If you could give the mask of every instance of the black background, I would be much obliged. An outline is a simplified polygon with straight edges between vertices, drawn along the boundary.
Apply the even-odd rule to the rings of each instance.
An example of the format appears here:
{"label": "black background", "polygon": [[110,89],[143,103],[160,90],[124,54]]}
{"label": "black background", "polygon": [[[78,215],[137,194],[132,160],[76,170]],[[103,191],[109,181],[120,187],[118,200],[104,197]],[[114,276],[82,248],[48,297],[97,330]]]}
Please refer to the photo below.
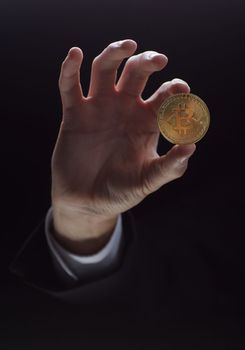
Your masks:
{"label": "black background", "polygon": [[[245,6],[243,0],[162,1],[158,0],[146,1],[133,0],[101,1],[97,0],[83,1],[1,1],[0,25],[1,117],[1,206],[1,236],[2,302],[11,312],[7,314],[7,337],[25,315],[14,315],[24,298],[32,297],[32,292],[18,289],[8,274],[7,267],[26,238],[44,216],[50,204],[50,160],[61,119],[61,107],[57,83],[61,63],[70,47],[81,46],[85,56],[81,71],[81,78],[84,90],[88,89],[91,60],[111,42],[127,38],[134,39],[138,44],[138,51],[155,50],[168,55],[169,63],[163,71],[152,75],[143,96],[147,97],[163,82],[177,77],[186,80],[194,93],[200,96],[208,105],[211,113],[211,126],[205,138],[197,144],[197,150],[184,177],[147,198],[140,206],[134,209],[135,215],[139,216],[152,210],[152,198],[172,209],[173,218],[185,203],[186,196],[192,199],[200,218],[200,225],[204,224],[208,217],[210,228],[206,235],[211,241],[214,235],[216,244],[220,246],[223,254],[231,254],[241,267],[245,266],[243,255],[245,241],[243,237],[244,179],[244,143],[245,129],[244,114]],[[158,152],[163,153],[172,146],[161,138]],[[244,314],[238,306],[237,316],[240,320]]]}

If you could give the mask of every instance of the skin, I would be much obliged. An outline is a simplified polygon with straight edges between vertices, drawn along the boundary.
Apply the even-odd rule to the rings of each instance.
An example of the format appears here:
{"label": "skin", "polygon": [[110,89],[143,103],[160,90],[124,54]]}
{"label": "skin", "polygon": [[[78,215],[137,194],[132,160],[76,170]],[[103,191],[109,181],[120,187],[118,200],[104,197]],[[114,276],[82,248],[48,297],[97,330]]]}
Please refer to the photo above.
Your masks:
{"label": "skin", "polygon": [[[167,183],[182,176],[187,168],[189,158],[195,150],[195,145],[174,145],[167,154],[161,156],[156,152],[159,136],[159,131],[156,119],[156,113],[164,99],[173,94],[190,92],[189,84],[177,78],[164,83],[145,101],[141,96],[150,75],[165,68],[168,60],[165,55],[152,51],[148,51],[134,55],[138,45],[132,40],[123,40],[109,45],[93,61],[88,96],[84,96],[80,82],[80,68],[83,58],[83,53],[79,47],[71,48],[61,67],[59,86],[63,109],[63,114],[58,137],[52,157],[52,185],[53,233],[61,245],[73,253],[86,255],[95,253],[107,243],[113,231],[119,214],[125,212],[139,203],[148,195]],[[124,58],[128,58],[121,74],[117,81],[117,71]]]}

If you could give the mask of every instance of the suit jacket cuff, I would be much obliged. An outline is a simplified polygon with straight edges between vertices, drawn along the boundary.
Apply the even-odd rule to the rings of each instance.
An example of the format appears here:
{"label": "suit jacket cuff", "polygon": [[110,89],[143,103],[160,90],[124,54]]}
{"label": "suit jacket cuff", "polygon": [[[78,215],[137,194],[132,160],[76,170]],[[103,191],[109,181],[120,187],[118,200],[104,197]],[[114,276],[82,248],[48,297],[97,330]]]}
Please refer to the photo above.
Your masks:
{"label": "suit jacket cuff", "polygon": [[135,277],[135,272],[138,259],[137,258],[138,245],[134,219],[131,210],[122,214],[123,238],[120,254],[115,265],[96,275],[88,276],[82,280],[76,281],[66,273],[66,281],[64,278],[64,272],[58,263],[56,266],[45,236],[45,218],[42,219],[40,223],[27,240],[10,266],[10,271],[22,282],[40,291],[65,301],[77,304],[82,304],[85,309],[88,308],[101,307],[107,310],[112,309],[114,310],[121,306],[123,310],[129,305],[127,300],[134,300],[132,296],[133,292],[133,286],[136,282]]}
{"label": "suit jacket cuff", "polygon": [[52,233],[53,227],[52,206],[48,211],[45,220],[45,234],[50,251],[56,264],[59,264],[64,273],[64,279],[68,275],[76,281],[81,280],[87,277],[97,276],[112,267],[117,265],[117,261],[121,255],[122,241],[122,219],[121,215],[119,216],[114,230],[109,241],[98,253],[88,256],[83,256],[74,254],[68,251],[59,244]]}

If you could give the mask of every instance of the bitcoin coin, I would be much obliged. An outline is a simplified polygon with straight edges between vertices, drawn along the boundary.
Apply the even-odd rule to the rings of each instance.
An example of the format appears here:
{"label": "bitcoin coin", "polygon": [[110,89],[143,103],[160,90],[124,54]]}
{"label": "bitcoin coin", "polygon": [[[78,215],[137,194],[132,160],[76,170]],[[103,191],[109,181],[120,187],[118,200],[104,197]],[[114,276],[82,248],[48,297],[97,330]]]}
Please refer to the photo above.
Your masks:
{"label": "bitcoin coin", "polygon": [[210,114],[207,106],[203,100],[194,94],[188,93],[181,93],[170,96],[166,99],[161,106],[157,114],[157,121],[161,134],[170,142],[176,144],[188,144],[195,143],[203,138],[209,128],[210,120]]}

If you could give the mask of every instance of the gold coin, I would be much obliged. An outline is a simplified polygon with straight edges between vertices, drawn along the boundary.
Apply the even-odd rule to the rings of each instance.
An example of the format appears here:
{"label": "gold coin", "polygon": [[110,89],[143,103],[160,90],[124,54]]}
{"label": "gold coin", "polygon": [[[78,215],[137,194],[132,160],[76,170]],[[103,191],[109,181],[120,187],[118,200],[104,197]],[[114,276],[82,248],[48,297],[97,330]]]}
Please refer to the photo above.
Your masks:
{"label": "gold coin", "polygon": [[161,133],[169,142],[176,144],[188,144],[195,143],[203,138],[209,128],[210,120],[210,114],[207,106],[203,100],[194,94],[188,93],[181,93],[170,96],[166,99],[161,106],[157,114],[158,125]]}

